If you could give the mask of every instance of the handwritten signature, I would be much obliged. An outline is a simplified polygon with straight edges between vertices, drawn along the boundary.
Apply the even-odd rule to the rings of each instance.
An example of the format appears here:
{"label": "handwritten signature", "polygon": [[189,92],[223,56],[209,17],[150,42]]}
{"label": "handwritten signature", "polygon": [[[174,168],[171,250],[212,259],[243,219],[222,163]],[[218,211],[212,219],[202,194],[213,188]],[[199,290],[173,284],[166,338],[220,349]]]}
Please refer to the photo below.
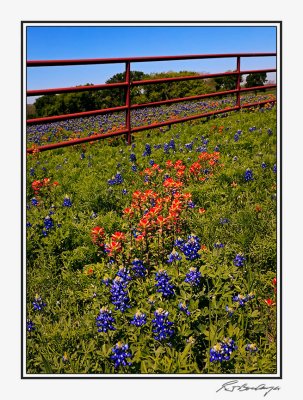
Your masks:
{"label": "handwritten signature", "polygon": [[224,383],[216,392],[224,391],[231,392],[240,391],[238,392],[251,391],[249,390],[256,391],[264,391],[264,397],[272,391],[279,390],[280,390],[280,386],[267,386],[264,384],[260,384],[257,386],[248,386],[248,383],[238,384],[239,380],[234,380]]}

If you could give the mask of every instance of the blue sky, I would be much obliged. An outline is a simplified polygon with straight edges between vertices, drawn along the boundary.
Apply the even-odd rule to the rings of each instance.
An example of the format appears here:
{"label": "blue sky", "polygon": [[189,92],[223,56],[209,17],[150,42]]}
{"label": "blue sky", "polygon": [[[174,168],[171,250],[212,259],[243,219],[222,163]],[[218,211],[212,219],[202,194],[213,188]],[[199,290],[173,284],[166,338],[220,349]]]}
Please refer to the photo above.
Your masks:
{"label": "blue sky", "polygon": [[[26,31],[27,47],[26,51],[27,60],[39,60],[118,57],[194,54],[252,52],[276,52],[276,28],[272,26],[219,27],[193,26],[134,26],[130,27],[122,26],[69,26],[28,26]],[[117,72],[122,72],[125,68],[123,64],[103,65],[27,68],[27,90],[71,86],[89,83],[97,84],[103,83]],[[148,73],[152,72],[188,70],[200,72],[222,72],[236,68],[236,59],[216,59],[207,60],[176,61],[132,64],[130,68]],[[270,57],[248,58],[241,60],[241,69],[270,68],[275,68],[275,57]],[[28,98],[29,103],[33,102],[34,98]],[[272,74],[268,79],[275,79]]]}

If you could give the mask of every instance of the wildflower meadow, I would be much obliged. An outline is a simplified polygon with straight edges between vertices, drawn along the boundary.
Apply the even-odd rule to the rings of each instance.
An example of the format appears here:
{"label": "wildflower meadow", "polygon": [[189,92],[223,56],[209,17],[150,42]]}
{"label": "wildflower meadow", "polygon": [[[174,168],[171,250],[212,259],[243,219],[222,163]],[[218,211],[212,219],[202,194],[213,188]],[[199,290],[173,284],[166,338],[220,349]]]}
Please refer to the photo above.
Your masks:
{"label": "wildflower meadow", "polygon": [[[277,230],[278,223],[277,182],[278,171],[277,148],[276,107],[269,103],[264,107],[244,110],[207,119],[173,125],[136,134],[130,146],[120,137],[26,155],[26,258],[25,262],[26,300],[26,317],[24,329],[26,340],[26,373],[34,374],[275,374],[277,370],[277,305],[278,301]],[[30,127],[27,147],[69,137],[76,126],[81,135],[94,135],[96,118],[85,121],[75,121]],[[111,130],[116,117],[108,117]],[[188,111],[184,106],[177,111],[182,115]],[[144,117],[159,118],[160,108],[157,115]]]}

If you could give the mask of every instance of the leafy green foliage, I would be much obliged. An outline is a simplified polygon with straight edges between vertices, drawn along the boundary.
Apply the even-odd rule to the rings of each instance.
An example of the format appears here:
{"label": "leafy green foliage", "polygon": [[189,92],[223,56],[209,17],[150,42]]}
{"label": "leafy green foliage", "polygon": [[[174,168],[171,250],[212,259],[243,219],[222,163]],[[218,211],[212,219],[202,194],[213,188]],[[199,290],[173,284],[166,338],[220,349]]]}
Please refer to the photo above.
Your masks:
{"label": "leafy green foliage", "polygon": [[[169,130],[154,130],[138,134],[134,139],[135,148],[127,147],[121,139],[65,148],[27,156],[27,210],[26,273],[27,288],[26,299],[26,314],[36,328],[27,333],[26,349],[27,374],[92,374],[117,373],[142,374],[276,373],[276,315],[274,279],[277,271],[276,210],[276,175],[273,170],[276,159],[276,118],[274,110],[243,112],[202,122],[196,121],[174,126]],[[163,178],[169,160],[174,164],[180,159],[185,166],[182,193],[191,193],[195,207],[183,209],[178,221],[180,232],[159,232],[140,242],[131,237],[130,230],[140,219],[128,220],[122,212],[132,204],[134,191],[156,190],[164,196]],[[111,301],[110,285],[106,286],[104,280],[108,279],[112,282],[122,265],[131,270],[134,258],[141,258],[147,267],[147,276],[133,278],[126,287],[131,306],[125,312],[117,311]],[[182,260],[169,264],[167,259],[177,235],[185,239],[191,232],[201,239],[200,257],[193,261],[187,260],[181,250]],[[219,145],[219,162],[202,181],[187,172],[202,153],[195,150],[202,145],[206,146],[210,154]],[[109,243],[111,235],[118,231],[125,234],[124,248],[111,262],[103,247],[95,244],[91,239],[92,229],[98,226],[104,228],[104,242]],[[175,331],[171,339],[161,342],[154,339],[152,320],[155,310],[160,308],[167,311]],[[225,337],[233,338],[238,348],[233,352],[229,361],[210,363],[209,349]],[[116,370],[111,359],[112,349],[120,341],[127,343],[132,354],[131,365]],[[166,270],[175,289],[172,298],[166,298],[155,288],[155,275],[161,268]],[[115,319],[115,331],[97,332],[96,319],[101,307],[109,307]],[[191,266],[201,273],[201,286],[194,287],[184,281]],[[129,324],[137,310],[147,315],[147,323],[139,327]],[[147,168],[151,169],[150,158],[164,170],[151,175],[149,184],[144,181]],[[243,306],[236,305],[233,296],[253,294],[252,298]],[[40,311],[35,311],[32,304],[37,293],[47,305]],[[235,254],[245,254],[245,264],[241,267],[234,265]],[[108,181],[119,172],[123,178],[122,184],[109,185]],[[132,171],[130,157],[131,152],[136,153],[138,172]],[[163,145],[174,139],[175,151],[163,152]],[[258,348],[256,354],[245,351],[247,343],[255,343]],[[243,176],[247,168],[253,171],[254,180],[246,182]],[[50,178],[37,192],[32,183]],[[49,215],[54,225],[46,231],[44,219]],[[185,303],[191,315],[180,311],[179,302]],[[146,143],[151,145],[151,156],[143,155]],[[62,205],[66,196],[71,200],[71,207]],[[238,130],[242,130],[238,142],[233,139]],[[176,170],[169,170],[169,174],[176,179]],[[226,306],[234,310],[231,314],[226,310]],[[34,197],[39,205],[31,204]]]}

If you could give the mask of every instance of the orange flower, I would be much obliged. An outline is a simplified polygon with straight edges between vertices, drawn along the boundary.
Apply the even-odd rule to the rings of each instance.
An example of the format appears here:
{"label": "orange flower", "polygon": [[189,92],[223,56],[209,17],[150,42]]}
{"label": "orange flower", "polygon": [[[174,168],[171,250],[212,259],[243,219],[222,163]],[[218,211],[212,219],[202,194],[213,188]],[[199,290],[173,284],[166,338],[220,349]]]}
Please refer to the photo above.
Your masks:
{"label": "orange flower", "polygon": [[98,226],[91,230],[91,238],[93,243],[98,245],[101,246],[104,244],[100,242],[104,240],[104,238],[105,232],[103,228]]}
{"label": "orange flower", "polygon": [[124,233],[120,232],[114,232],[116,233],[112,234],[112,237],[111,237],[113,241],[121,242],[121,241],[125,240],[126,237]]}
{"label": "orange flower", "polygon": [[199,208],[198,211],[200,214],[203,214],[207,211],[203,208]]}
{"label": "orange flower", "polygon": [[150,228],[150,222],[147,218],[143,217],[139,222],[139,226],[141,226],[145,231],[149,226]]}
{"label": "orange flower", "polygon": [[257,204],[255,207],[255,211],[257,212],[261,212],[262,210],[261,206]]}
{"label": "orange flower", "polygon": [[263,301],[270,307],[274,306],[276,303],[273,303],[275,302],[271,299],[267,299]]}

